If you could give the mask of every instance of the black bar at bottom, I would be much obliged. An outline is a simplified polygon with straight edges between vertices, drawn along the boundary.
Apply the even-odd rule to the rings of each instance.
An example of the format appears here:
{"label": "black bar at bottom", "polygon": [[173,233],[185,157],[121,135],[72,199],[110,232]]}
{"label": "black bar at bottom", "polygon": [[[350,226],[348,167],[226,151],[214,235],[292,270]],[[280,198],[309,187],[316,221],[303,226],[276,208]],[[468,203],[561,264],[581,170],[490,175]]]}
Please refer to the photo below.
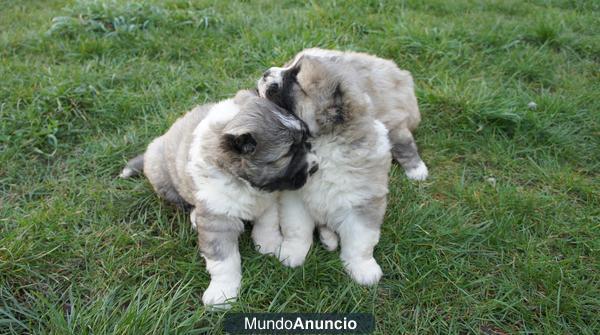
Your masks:
{"label": "black bar at bottom", "polygon": [[229,333],[234,334],[368,334],[373,332],[374,328],[374,318],[372,314],[360,313],[341,314],[311,313],[231,313],[226,315],[224,322],[224,330]]}

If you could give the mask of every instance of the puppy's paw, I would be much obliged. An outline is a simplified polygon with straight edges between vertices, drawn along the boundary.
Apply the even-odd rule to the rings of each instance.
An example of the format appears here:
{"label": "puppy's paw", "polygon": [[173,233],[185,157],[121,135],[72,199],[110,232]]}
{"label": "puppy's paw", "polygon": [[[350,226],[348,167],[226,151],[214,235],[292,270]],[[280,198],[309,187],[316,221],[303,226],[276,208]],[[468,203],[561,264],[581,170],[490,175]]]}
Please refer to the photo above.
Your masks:
{"label": "puppy's paw", "polygon": [[333,251],[337,249],[338,245],[338,238],[335,232],[330,229],[326,227],[320,227],[319,230],[319,235],[321,243],[322,243],[326,250],[331,251]]}
{"label": "puppy's paw", "polygon": [[283,238],[280,234],[273,234],[271,235],[259,235],[262,237],[255,236],[253,235],[254,244],[257,251],[262,254],[270,254],[277,255],[281,246]]}
{"label": "puppy's paw", "polygon": [[420,181],[425,180],[428,176],[428,169],[424,162],[420,161],[417,167],[407,170],[405,172],[408,178],[412,180],[416,180]]}
{"label": "puppy's paw", "polygon": [[131,168],[127,167],[125,167],[119,175],[119,178],[126,179],[136,175],[138,172]]}
{"label": "puppy's paw", "polygon": [[236,301],[237,295],[239,286],[231,283],[211,281],[208,287],[203,294],[202,299],[203,303],[211,310],[226,310],[231,308],[231,303]]}
{"label": "puppy's paw", "polygon": [[379,281],[383,274],[383,273],[380,267],[377,263],[374,258],[366,260],[355,260],[345,261],[344,263],[347,271],[354,280],[358,283],[362,285],[370,286],[375,284]]}
{"label": "puppy's paw", "polygon": [[197,231],[197,227],[195,211],[196,211],[195,208],[191,211],[190,215],[191,225],[192,230]]}
{"label": "puppy's paw", "polygon": [[307,254],[310,248],[310,243],[305,243],[297,241],[284,240],[281,245],[279,252],[279,260],[286,266],[294,268],[299,266],[303,264],[305,260]]}

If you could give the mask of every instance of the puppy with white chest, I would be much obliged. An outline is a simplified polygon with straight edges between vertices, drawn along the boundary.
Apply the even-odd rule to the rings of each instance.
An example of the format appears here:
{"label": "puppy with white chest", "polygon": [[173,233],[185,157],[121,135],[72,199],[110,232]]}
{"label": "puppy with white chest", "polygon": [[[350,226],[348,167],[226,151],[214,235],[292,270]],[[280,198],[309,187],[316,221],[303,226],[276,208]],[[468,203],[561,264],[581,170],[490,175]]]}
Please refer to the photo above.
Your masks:
{"label": "puppy with white chest", "polygon": [[367,285],[376,283],[382,275],[381,269],[373,257],[373,249],[378,242],[387,202],[388,185],[388,172],[391,162],[390,144],[385,126],[374,118],[371,103],[356,83],[357,78],[347,73],[339,65],[320,58],[304,55],[281,74],[282,78],[279,89],[270,91],[266,97],[300,117],[308,126],[312,136],[311,142],[313,150],[319,161],[319,168],[300,190],[282,192],[280,222],[283,239],[279,255],[284,264],[294,267],[303,263],[312,242],[312,233],[316,224],[319,228],[323,244],[330,249],[337,248],[339,235],[341,247],[341,258],[347,271],[356,282]]}
{"label": "puppy with white chest", "polygon": [[235,98],[212,104],[197,107],[176,121],[165,134],[155,139],[148,147],[145,153],[129,161],[121,174],[124,179],[143,171],[157,193],[166,200],[179,205],[192,207],[191,220],[198,232],[198,246],[206,261],[206,267],[211,276],[211,281],[202,298],[204,304],[228,308],[227,300],[236,299],[241,281],[241,260],[238,247],[238,237],[244,228],[243,220],[254,222],[252,237],[261,253],[275,253],[283,240],[279,228],[277,199],[278,191],[298,189],[304,185],[311,170],[316,170],[316,161],[308,150],[306,125],[294,115],[249,91],[239,91]]}
{"label": "puppy with white chest", "polygon": [[365,93],[372,102],[375,118],[383,123],[389,131],[389,136],[392,147],[392,156],[404,169],[408,178],[416,180],[424,180],[428,175],[428,168],[421,159],[412,133],[420,122],[421,118],[415,94],[412,76],[408,71],[402,70],[392,61],[364,53],[341,51],[313,48],[303,50],[283,67],[274,67],[265,72],[263,76],[258,82],[258,88],[261,96],[266,97],[272,94],[276,95],[282,88],[284,78],[303,56],[309,56],[318,58],[330,63],[338,64],[340,71],[352,76],[360,91]]}

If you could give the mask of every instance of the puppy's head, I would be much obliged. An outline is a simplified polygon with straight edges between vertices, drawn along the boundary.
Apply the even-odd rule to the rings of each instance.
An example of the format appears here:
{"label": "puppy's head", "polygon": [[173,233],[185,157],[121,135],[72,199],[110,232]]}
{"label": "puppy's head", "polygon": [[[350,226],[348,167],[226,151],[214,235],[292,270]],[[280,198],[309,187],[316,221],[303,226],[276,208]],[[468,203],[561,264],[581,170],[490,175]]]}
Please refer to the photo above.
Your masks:
{"label": "puppy's head", "polygon": [[339,64],[332,60],[306,55],[297,58],[283,68],[274,67],[266,71],[258,81],[258,90],[259,94],[300,117],[308,126],[313,135],[317,135],[321,132],[329,131],[337,126],[346,124],[365,113],[369,105],[365,95],[357,87],[350,73]]}
{"label": "puppy's head", "polygon": [[315,156],[309,152],[311,146],[307,141],[309,132],[305,124],[299,118],[265,99],[258,97],[253,91],[239,91],[233,102],[239,107],[239,111],[236,115],[223,129],[220,142],[223,155],[221,164],[232,173],[250,183],[253,187],[270,192],[274,191],[298,189],[304,185],[309,175],[315,172],[318,168]]}

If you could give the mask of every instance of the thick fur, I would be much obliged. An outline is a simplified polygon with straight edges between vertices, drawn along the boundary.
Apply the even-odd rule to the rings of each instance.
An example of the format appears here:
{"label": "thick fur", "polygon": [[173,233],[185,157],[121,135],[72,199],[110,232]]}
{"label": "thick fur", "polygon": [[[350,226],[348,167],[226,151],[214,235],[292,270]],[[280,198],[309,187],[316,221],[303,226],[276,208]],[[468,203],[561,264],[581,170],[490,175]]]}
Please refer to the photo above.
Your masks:
{"label": "thick fur", "polygon": [[383,274],[373,255],[373,250],[379,239],[380,229],[385,211],[389,168],[391,163],[390,145],[386,128],[382,123],[374,119],[370,99],[362,93],[355,77],[340,68],[339,64],[329,63],[319,58],[307,56],[302,58],[294,65],[299,70],[284,74],[284,90],[278,96],[266,95],[277,103],[293,111],[307,124],[313,136],[311,143],[319,162],[319,170],[309,179],[304,187],[297,191],[283,192],[281,198],[281,226],[283,237],[280,253],[280,258],[284,264],[294,267],[303,263],[312,242],[312,233],[316,224],[320,226],[321,239],[328,249],[336,249],[339,235],[341,246],[341,257],[348,273],[359,283],[367,285],[376,283]]}
{"label": "thick fur", "polygon": [[341,65],[337,67],[340,71],[351,75],[360,92],[364,92],[371,101],[376,119],[382,122],[389,131],[389,137],[392,144],[392,155],[395,161],[401,164],[410,179],[421,180],[425,179],[429,173],[427,167],[421,159],[412,133],[420,122],[421,118],[414,90],[412,75],[407,71],[399,69],[393,61],[380,58],[369,54],[312,48],[304,50],[296,55],[292,60],[282,67],[274,67],[265,72],[262,78],[258,82],[258,88],[261,96],[270,98],[276,101],[282,90],[286,90],[285,78],[291,73],[298,70],[302,73],[302,68],[298,69],[297,65],[300,59],[305,56],[316,57],[329,63]]}
{"label": "thick fur", "polygon": [[316,170],[315,158],[309,153],[306,141],[308,132],[303,122],[292,114],[249,91],[240,91],[235,98],[216,103],[197,107],[176,121],[166,133],[153,141],[148,147],[142,158],[132,159],[120,176],[127,177],[140,170],[140,165],[143,161],[143,171],[158,194],[166,200],[179,205],[192,207],[191,220],[198,233],[198,244],[212,279],[202,298],[205,304],[228,308],[226,301],[237,297],[241,279],[241,266],[237,240],[244,227],[243,221],[254,221],[252,236],[261,253],[274,253],[282,241],[278,223],[277,191],[298,189],[306,182],[309,172]]}

